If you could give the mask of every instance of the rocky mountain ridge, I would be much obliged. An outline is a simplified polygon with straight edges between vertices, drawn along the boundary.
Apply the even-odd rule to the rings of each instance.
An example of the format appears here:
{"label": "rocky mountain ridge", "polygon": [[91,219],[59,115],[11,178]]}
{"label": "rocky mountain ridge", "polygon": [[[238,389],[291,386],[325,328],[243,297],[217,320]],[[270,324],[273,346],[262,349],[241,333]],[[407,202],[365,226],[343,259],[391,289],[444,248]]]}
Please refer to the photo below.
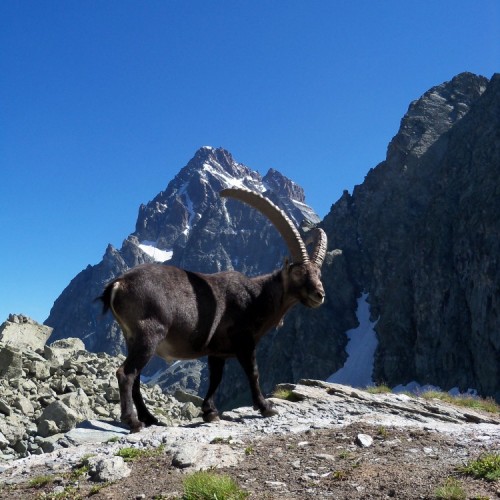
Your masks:
{"label": "rocky mountain ridge", "polygon": [[[373,394],[342,385],[313,380],[281,385],[275,389],[287,395],[287,399],[272,398],[279,415],[265,419],[247,406],[224,412],[221,421],[206,425],[199,416],[199,400],[181,392],[176,398],[164,396],[158,387],[144,390],[145,399],[153,412],[167,427],[154,426],[132,435],[118,423],[119,401],[114,369],[124,358],[86,352],[80,339],[58,340],[40,349],[41,333],[50,338],[50,329],[21,316],[13,316],[0,327],[0,491],[0,498],[30,499],[43,496],[63,498],[179,498],[184,472],[218,469],[234,477],[255,498],[304,498],[308,496],[343,498],[421,498],[424,492],[427,498],[460,465],[483,454],[500,451],[500,419],[498,415],[460,408],[443,402],[400,394]],[[470,497],[487,497],[499,492],[494,483],[472,481],[465,484]],[[148,461],[126,462],[122,452],[132,450],[152,458]]]}
{"label": "rocky mountain ridge", "polygon": [[[219,469],[234,476],[256,498],[303,498],[309,496],[344,498],[366,498],[368,494],[376,498],[420,498],[423,484],[428,496],[458,466],[484,453],[500,449],[500,420],[496,417],[458,408],[435,401],[426,401],[404,395],[386,394],[371,394],[344,386],[311,380],[304,380],[297,384],[287,384],[279,388],[290,391],[295,401],[273,399],[280,414],[272,418],[255,417],[254,409],[247,407],[225,412],[220,422],[208,424],[199,421],[175,427],[151,427],[138,434],[116,434],[116,428],[103,426],[99,441],[85,442],[42,455],[36,455],[0,465],[0,491],[10,492],[18,498],[30,498],[31,489],[21,489],[31,477],[61,477],[46,488],[47,494],[65,493],[66,488],[81,496],[98,494],[96,498],[156,498],[179,498],[180,477],[174,473]],[[144,465],[126,464],[117,453],[123,448],[153,451],[156,464],[152,470],[144,469]],[[469,488],[472,496],[495,493],[495,484],[471,484]],[[89,471],[76,483],[62,478],[71,476],[71,471],[80,466],[85,458]],[[380,471],[376,478],[369,475],[382,459]],[[338,472],[342,470],[342,481],[334,478]],[[96,483],[104,485],[102,490],[93,488]],[[398,464],[390,464],[392,455]],[[397,473],[404,466],[404,475]],[[350,465],[355,458],[357,465]]]}

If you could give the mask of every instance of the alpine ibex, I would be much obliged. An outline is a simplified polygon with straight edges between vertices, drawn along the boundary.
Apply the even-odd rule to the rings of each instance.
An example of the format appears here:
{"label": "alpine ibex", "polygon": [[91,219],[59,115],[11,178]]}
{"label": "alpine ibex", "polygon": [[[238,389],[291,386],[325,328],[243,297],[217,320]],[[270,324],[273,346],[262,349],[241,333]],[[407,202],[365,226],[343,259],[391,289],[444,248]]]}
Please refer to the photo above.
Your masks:
{"label": "alpine ibex", "polygon": [[125,362],[117,371],[121,405],[121,420],[135,433],[143,427],[160,423],[146,408],[140,392],[140,372],[155,353],[166,359],[191,359],[208,356],[209,388],[202,405],[203,418],[207,422],[217,420],[219,415],[214,402],[214,394],[221,381],[226,358],[236,357],[242,366],[249,381],[254,407],[265,417],[276,415],[271,402],[263,397],[259,384],[259,377],[256,359],[256,346],[261,337],[281,322],[286,312],[298,302],[314,309],[323,303],[325,295],[321,279],[321,268],[326,252],[326,236],[323,230],[316,228],[311,231],[313,248],[310,256],[297,229],[285,213],[263,196],[245,189],[225,189],[220,194],[224,197],[231,197],[246,203],[261,212],[272,222],[287,244],[292,262],[286,261],[283,268],[270,274],[250,278],[236,271],[227,271],[209,275],[193,272],[162,264],[146,264],[135,267],[109,283],[101,296],[104,312],[110,309],[123,331],[128,351]]}

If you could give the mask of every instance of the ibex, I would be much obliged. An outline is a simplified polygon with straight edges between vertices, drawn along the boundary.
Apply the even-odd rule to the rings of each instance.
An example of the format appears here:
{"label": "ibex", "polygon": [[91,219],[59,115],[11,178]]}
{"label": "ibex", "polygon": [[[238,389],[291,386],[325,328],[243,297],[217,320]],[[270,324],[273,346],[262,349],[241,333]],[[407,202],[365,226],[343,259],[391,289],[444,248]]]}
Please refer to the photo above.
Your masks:
{"label": "ibex", "polygon": [[158,421],[147,409],[140,393],[140,372],[155,353],[166,360],[179,359],[192,359],[208,356],[209,388],[202,405],[203,420],[207,422],[218,420],[219,416],[214,400],[214,394],[221,381],[226,358],[236,357],[248,378],[254,406],[265,417],[276,415],[271,402],[264,398],[260,389],[256,353],[257,342],[271,329],[279,325],[287,311],[298,302],[314,309],[323,303],[325,295],[321,279],[321,268],[326,252],[326,236],[323,230],[316,228],[311,231],[313,247],[310,257],[298,231],[286,214],[266,198],[247,189],[224,189],[220,194],[246,203],[261,212],[272,222],[287,244],[292,262],[286,261],[283,268],[272,273],[250,278],[236,271],[202,274],[163,264],[146,264],[135,267],[109,283],[101,296],[104,313],[110,308],[125,337],[128,353],[124,363],[117,369],[120,397],[122,422],[128,425],[131,432],[138,432],[143,426],[158,425]]}

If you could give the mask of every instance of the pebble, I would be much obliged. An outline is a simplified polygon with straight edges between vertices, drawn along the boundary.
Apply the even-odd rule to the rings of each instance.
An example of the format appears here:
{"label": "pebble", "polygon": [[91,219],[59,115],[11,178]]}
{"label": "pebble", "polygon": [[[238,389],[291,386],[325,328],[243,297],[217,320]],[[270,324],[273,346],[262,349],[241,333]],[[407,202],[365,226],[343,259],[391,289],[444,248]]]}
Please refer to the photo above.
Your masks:
{"label": "pebble", "polygon": [[373,438],[370,436],[366,434],[358,434],[356,440],[356,444],[364,448],[367,448],[373,445]]}
{"label": "pebble", "polygon": [[287,485],[285,483],[277,481],[265,481],[265,484],[270,487],[274,489],[287,489]]}

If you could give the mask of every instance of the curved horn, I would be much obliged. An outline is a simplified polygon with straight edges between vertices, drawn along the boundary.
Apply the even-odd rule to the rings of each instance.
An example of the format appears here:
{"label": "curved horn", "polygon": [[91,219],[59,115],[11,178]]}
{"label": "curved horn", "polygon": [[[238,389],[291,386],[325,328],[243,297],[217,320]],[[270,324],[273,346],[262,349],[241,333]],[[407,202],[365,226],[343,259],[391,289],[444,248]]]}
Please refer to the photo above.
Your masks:
{"label": "curved horn", "polygon": [[313,247],[310,259],[314,263],[319,267],[321,267],[323,262],[326,255],[327,245],[327,238],[326,234],[323,229],[319,228],[315,228],[310,231],[309,236],[306,241],[306,246],[312,243]]}
{"label": "curved horn", "polygon": [[306,247],[296,227],[285,213],[273,203],[263,196],[250,190],[239,188],[229,188],[221,191],[220,196],[234,198],[247,204],[259,211],[269,219],[282,236],[287,245],[291,255],[292,261],[297,263],[304,262],[308,262],[309,258]]}

